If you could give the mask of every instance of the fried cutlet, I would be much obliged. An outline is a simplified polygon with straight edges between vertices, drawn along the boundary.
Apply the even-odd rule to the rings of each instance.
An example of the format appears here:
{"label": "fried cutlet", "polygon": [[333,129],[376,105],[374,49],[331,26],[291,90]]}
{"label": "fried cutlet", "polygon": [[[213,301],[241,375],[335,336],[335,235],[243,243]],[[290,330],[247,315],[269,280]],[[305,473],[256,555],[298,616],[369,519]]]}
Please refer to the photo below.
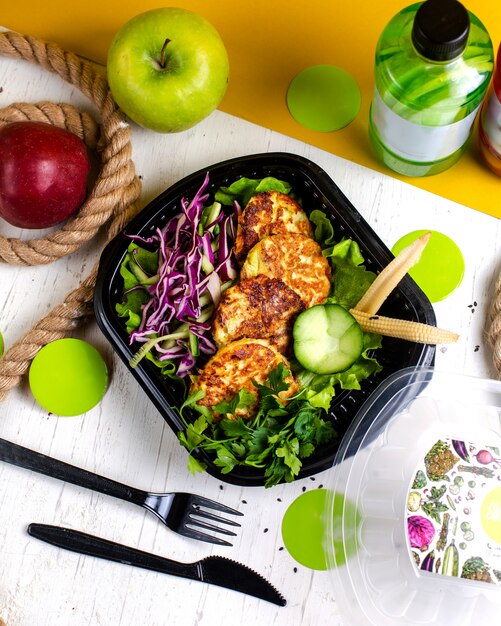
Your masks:
{"label": "fried cutlet", "polygon": [[[219,349],[209,360],[192,384],[191,391],[204,390],[205,396],[197,402],[202,406],[214,407],[224,400],[229,401],[243,388],[257,397],[253,404],[237,410],[236,417],[251,417],[257,412],[259,400],[257,390],[252,381],[264,384],[272,371],[282,362],[290,373],[290,366],[286,358],[281,354],[267,341],[258,339],[242,339],[228,344]],[[280,392],[280,399],[285,401],[298,391],[298,385],[291,373],[286,379],[289,384],[289,389]]]}
{"label": "fried cutlet", "polygon": [[287,354],[290,348],[292,326],[296,317],[305,307],[299,295],[291,289],[279,278],[271,278],[261,274],[254,277],[243,279],[224,293],[217,310],[213,323],[213,338],[219,347],[230,342],[243,338],[253,338],[268,339],[273,346],[283,354]]}
{"label": "fried cutlet", "polygon": [[274,190],[257,194],[250,199],[238,220],[237,233],[235,243],[235,254],[238,262],[242,265],[249,250],[262,239],[266,236],[287,233],[298,233],[313,238],[313,228],[306,214],[298,203],[288,195]]}
{"label": "fried cutlet", "polygon": [[241,269],[240,279],[246,279],[262,274],[270,277],[281,278],[285,284],[298,294],[307,308],[324,302],[329,293],[331,284],[331,271],[328,261],[322,254],[321,248],[312,238],[299,234],[289,233],[265,237],[251,249]]}

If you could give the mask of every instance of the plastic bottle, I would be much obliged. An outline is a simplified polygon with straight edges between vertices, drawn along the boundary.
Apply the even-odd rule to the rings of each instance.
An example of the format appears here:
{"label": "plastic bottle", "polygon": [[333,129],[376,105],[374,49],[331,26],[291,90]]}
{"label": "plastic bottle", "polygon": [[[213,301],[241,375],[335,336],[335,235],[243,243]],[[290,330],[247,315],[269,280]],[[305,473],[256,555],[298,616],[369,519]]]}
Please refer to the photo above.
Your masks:
{"label": "plastic bottle", "polygon": [[472,131],[477,112],[490,82],[494,61],[492,44],[488,33],[482,23],[457,0],[428,0],[406,7],[390,21],[379,38],[376,50],[375,71],[375,91],[370,113],[369,132],[372,147],[377,157],[391,169],[408,176],[423,176],[439,173],[454,164],[462,154]]}
{"label": "plastic bottle", "polygon": [[501,43],[498,49],[496,68],[488,97],[483,103],[479,120],[479,144],[481,153],[488,166],[498,175],[501,176]]}

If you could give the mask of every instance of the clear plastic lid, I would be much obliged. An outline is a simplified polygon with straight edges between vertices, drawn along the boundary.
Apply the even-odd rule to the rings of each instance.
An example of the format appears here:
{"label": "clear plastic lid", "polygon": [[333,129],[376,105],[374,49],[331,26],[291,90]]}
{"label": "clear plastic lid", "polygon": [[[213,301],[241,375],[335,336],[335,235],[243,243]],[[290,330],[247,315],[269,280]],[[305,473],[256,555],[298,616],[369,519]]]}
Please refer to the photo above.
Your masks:
{"label": "clear plastic lid", "polygon": [[333,466],[325,524],[325,551],[333,583],[333,593],[346,625],[455,625],[471,624],[480,617],[484,623],[499,623],[501,601],[501,382],[439,372],[431,368],[409,368],[392,375],[370,396],[342,441]]}

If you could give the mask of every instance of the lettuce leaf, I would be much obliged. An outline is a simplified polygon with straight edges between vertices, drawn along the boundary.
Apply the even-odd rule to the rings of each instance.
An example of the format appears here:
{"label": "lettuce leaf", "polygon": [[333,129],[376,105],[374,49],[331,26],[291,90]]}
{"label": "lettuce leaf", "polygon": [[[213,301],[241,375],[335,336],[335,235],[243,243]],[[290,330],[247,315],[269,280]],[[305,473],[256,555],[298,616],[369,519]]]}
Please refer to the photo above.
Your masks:
{"label": "lettuce leaf", "polygon": [[315,225],[314,238],[321,246],[323,250],[334,244],[334,229],[332,223],[322,211],[316,209],[311,212],[309,217],[311,222]]}
{"label": "lettuce leaf", "polygon": [[129,334],[140,326],[141,320],[141,311],[142,307],[150,298],[148,293],[146,287],[150,281],[150,277],[155,275],[157,271],[158,261],[158,253],[150,251],[140,247],[135,243],[131,243],[128,248],[126,255],[120,267],[120,273],[124,282],[123,299],[114,306],[119,317],[125,318],[126,329]]}
{"label": "lettuce leaf", "polygon": [[[332,223],[322,211],[314,210],[309,217],[315,226],[314,237],[321,247],[324,256],[329,259],[332,267],[332,289],[326,302],[339,304],[347,309],[354,308],[375,278],[375,274],[365,268],[363,255],[357,242],[344,238],[336,242],[334,229]],[[382,367],[371,353],[381,347],[381,336],[364,332],[363,339],[364,345],[362,354],[352,366],[344,371],[329,375],[319,375],[304,369],[296,361],[291,365],[299,379],[304,396],[313,406],[328,411],[337,387],[343,389],[360,390],[362,381],[381,371]]]}
{"label": "lettuce leaf", "polygon": [[219,188],[215,195],[215,200],[221,204],[231,206],[236,200],[241,207],[245,207],[252,196],[258,193],[268,191],[278,191],[287,194],[291,192],[291,184],[272,177],[268,177],[261,179],[251,179],[243,177],[233,183],[228,187],[223,187]]}
{"label": "lettuce leaf", "polygon": [[356,305],[372,283],[376,276],[373,272],[367,270],[363,264],[364,260],[360,252],[360,249],[357,243],[349,239],[344,239],[330,248],[324,250],[324,256],[330,259],[333,270],[333,288],[327,302],[339,304],[348,309],[352,308]]}

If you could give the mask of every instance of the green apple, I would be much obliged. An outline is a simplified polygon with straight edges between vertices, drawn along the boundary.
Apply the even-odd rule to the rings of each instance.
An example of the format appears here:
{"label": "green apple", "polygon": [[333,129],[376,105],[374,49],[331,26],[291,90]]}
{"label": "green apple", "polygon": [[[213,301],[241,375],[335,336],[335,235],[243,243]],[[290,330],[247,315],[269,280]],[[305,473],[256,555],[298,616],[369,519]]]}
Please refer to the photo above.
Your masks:
{"label": "green apple", "polygon": [[179,8],[167,7],[152,10],[136,15],[117,32],[108,51],[107,66],[108,81],[112,95],[118,105],[128,117],[141,126],[160,132],[177,132],[191,127],[209,115],[219,105],[226,91],[229,74],[228,56],[222,39],[213,26],[203,17],[191,11]]}

